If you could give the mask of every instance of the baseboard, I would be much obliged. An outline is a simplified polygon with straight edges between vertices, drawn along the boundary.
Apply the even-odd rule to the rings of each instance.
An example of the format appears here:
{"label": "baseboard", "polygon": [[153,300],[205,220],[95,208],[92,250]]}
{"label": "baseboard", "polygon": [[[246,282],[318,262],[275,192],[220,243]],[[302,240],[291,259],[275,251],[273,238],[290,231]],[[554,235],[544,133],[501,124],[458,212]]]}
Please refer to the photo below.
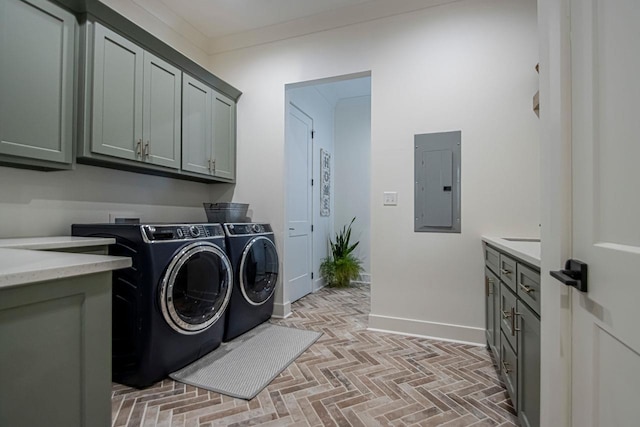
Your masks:
{"label": "baseboard", "polygon": [[354,280],[352,280],[353,283],[368,284],[370,285],[371,283],[371,274],[367,273],[360,273],[358,278]]}
{"label": "baseboard", "polygon": [[325,281],[322,279],[316,279],[318,280],[314,280],[312,286],[313,288],[312,293],[314,293],[318,291],[326,286]]}
{"label": "baseboard", "polygon": [[287,302],[283,304],[279,303],[274,303],[273,311],[272,313],[272,317],[276,318],[280,318],[280,319],[289,317],[292,313],[291,308],[291,304],[288,300]]}
{"label": "baseboard", "polygon": [[485,330],[480,328],[426,321],[385,316],[370,314],[368,330],[411,336],[472,345],[485,346]]}

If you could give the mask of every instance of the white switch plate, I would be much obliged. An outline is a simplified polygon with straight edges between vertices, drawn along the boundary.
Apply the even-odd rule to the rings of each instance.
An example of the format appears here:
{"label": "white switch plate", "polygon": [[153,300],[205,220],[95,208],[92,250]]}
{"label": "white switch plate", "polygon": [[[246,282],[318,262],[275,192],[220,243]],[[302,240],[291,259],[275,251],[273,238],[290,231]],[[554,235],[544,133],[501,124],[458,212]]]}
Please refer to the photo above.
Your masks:
{"label": "white switch plate", "polygon": [[383,195],[383,205],[388,206],[396,206],[397,204],[397,192],[384,192]]}

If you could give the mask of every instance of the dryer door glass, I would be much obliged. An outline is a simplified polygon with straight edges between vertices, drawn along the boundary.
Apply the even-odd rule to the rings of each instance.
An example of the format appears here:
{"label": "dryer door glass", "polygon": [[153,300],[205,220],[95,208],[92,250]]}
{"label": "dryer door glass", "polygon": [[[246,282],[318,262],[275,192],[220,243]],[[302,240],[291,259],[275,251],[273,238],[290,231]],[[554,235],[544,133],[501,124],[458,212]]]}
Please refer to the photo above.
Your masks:
{"label": "dryer door glass", "polygon": [[208,328],[222,316],[230,298],[232,277],[230,265],[227,255],[218,247],[207,243],[199,242],[182,249],[169,266],[161,284],[161,305],[165,319],[173,329],[183,333],[198,333]]}
{"label": "dryer door glass", "polygon": [[243,252],[240,265],[240,288],[245,299],[252,305],[260,305],[265,303],[274,293],[278,276],[278,258],[276,248],[272,241],[265,237],[260,236],[255,238],[248,243]]}

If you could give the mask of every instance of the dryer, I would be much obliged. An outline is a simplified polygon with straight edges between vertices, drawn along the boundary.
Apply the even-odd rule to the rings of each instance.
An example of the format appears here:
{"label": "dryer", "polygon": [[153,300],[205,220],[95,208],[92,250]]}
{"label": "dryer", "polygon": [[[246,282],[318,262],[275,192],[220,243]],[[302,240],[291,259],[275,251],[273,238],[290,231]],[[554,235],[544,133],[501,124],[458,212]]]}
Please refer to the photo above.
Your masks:
{"label": "dryer", "polygon": [[183,367],[218,347],[224,335],[226,309],[230,300],[233,283],[232,266],[227,255],[224,231],[219,224],[76,224],[72,226],[72,236],[114,237],[117,242],[109,247],[109,255],[127,256],[132,258],[131,268],[113,271],[112,314],[112,378],[116,382],[140,388],[148,386],[164,378],[170,373]]}
{"label": "dryer", "polygon": [[227,249],[234,272],[234,283],[225,325],[224,341],[229,341],[268,320],[272,315],[274,303],[274,294],[277,283],[279,271],[279,261],[272,228],[269,224],[249,223],[228,223],[223,225],[227,240]]}

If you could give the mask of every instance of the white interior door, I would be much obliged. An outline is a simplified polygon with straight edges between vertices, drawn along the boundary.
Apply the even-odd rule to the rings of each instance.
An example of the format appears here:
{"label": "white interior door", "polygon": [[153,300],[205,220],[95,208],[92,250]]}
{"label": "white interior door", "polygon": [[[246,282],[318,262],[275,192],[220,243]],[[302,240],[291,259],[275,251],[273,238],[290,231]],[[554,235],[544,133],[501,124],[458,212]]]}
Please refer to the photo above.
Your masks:
{"label": "white interior door", "polygon": [[636,0],[571,0],[573,203],[573,257],[589,264],[588,293],[572,290],[572,424],[576,427],[594,426],[618,427],[638,425],[638,406],[640,398],[640,281],[637,274],[640,263],[640,194],[637,188],[640,177],[640,2]]}
{"label": "white interior door", "polygon": [[285,268],[285,280],[290,302],[294,302],[312,291],[312,213],[312,141],[313,119],[290,102],[288,106],[287,121],[287,192],[286,196],[287,204],[287,238]]}

